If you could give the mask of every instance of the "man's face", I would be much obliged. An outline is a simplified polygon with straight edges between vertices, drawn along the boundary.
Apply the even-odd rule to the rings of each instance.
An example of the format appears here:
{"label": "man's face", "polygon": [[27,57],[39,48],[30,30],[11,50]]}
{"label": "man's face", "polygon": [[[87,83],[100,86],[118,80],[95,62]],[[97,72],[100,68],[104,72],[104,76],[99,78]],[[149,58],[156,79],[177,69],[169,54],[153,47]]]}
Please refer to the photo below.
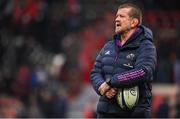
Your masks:
{"label": "man's face", "polygon": [[123,33],[131,29],[131,22],[132,18],[129,17],[129,13],[131,9],[132,8],[120,8],[122,9],[118,9],[116,16],[115,23],[115,32],[118,33]]}

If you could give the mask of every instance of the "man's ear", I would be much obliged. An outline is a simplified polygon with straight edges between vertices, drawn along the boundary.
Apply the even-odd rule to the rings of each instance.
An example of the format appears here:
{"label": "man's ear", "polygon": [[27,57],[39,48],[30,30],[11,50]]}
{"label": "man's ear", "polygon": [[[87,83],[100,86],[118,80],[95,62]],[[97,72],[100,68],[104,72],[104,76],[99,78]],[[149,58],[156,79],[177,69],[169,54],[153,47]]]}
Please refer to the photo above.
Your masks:
{"label": "man's ear", "polygon": [[131,27],[135,27],[138,26],[139,22],[137,18],[133,18],[131,22]]}

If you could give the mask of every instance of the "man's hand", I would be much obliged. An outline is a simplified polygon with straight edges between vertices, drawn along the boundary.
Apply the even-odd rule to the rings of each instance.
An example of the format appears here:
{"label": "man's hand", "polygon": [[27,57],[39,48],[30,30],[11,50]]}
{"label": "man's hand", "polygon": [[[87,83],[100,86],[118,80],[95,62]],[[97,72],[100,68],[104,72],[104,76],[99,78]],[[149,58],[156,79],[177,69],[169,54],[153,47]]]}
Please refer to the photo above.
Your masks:
{"label": "man's hand", "polygon": [[118,90],[116,89],[118,88],[110,88],[105,94],[107,98],[111,99],[112,98],[116,95]]}
{"label": "man's hand", "polygon": [[99,90],[100,94],[103,95],[110,89],[110,86],[105,82],[103,83],[102,83],[98,90]]}

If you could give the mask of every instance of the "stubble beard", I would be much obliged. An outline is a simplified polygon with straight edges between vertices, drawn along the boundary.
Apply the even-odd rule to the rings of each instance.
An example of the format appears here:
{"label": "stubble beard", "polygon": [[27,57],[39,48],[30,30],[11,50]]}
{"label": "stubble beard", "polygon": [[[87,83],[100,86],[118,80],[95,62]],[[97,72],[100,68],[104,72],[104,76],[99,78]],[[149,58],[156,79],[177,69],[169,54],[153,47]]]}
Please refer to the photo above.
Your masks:
{"label": "stubble beard", "polygon": [[115,28],[115,33],[118,34],[124,34],[130,31],[130,28],[126,28],[128,29],[122,29],[116,30]]}

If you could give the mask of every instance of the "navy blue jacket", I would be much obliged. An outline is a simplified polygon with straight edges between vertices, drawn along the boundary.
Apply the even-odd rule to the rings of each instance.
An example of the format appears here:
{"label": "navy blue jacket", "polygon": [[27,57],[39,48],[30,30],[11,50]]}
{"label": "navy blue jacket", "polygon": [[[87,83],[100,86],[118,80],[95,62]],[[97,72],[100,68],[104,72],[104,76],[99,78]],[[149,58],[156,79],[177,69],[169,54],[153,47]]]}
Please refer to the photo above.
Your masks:
{"label": "navy blue jacket", "polygon": [[[106,43],[98,55],[95,62],[94,67],[91,73],[91,81],[93,86],[95,90],[100,96],[99,102],[97,106],[97,112],[109,113],[123,115],[128,115],[131,117],[135,117],[139,115],[143,116],[144,118],[146,113],[150,113],[151,107],[151,102],[152,94],[151,92],[152,88],[151,83],[153,79],[153,74],[155,70],[156,62],[156,49],[153,43],[153,38],[151,30],[144,26],[139,26],[135,32],[127,41],[123,46],[118,46],[117,41],[120,37],[119,35],[115,35],[113,40]],[[133,110],[129,111],[125,111],[121,109],[118,105],[115,97],[111,99],[106,98],[105,96],[101,96],[99,91],[98,90],[98,89],[103,82],[105,82],[106,77],[111,77],[110,86],[120,88],[125,87],[129,87],[138,86],[139,88],[139,99],[138,103]]]}

